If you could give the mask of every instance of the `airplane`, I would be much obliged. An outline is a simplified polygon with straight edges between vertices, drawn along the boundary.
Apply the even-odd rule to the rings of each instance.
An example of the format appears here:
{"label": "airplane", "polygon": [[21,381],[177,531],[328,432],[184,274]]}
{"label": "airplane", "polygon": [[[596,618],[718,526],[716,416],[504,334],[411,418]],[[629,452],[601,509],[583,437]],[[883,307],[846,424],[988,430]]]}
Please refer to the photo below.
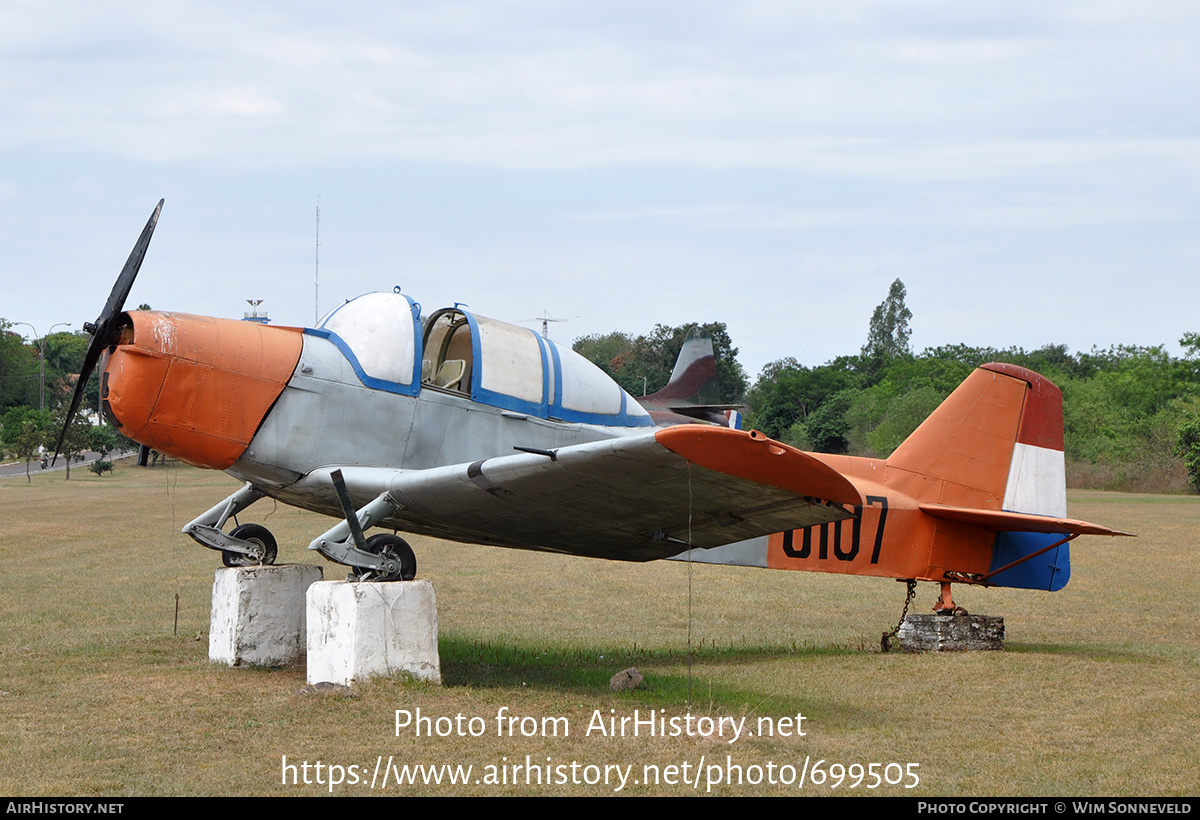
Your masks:
{"label": "airplane", "polygon": [[737,408],[715,401],[712,343],[697,335],[687,339],[667,388],[637,401],[584,357],[531,330],[478,315],[459,303],[429,312],[398,288],[345,301],[309,329],[167,312],[122,310],[164,205],[159,201],[98,318],[67,418],[77,411],[89,374],[100,363],[103,412],[125,436],[189,464],[226,471],[245,484],[182,529],[232,567],[274,563],[276,538],[258,523],[237,523],[235,516],[265,497],[341,519],[308,545],[361,580],[396,581],[415,577],[416,557],[400,531],[456,541],[626,561],[677,558],[711,563],[874,576],[941,584],[938,612],[955,612],[951,584],[1058,590],[1070,579],[1069,542],[1081,534],[1127,534],[1067,517],[1061,393],[1047,378],[1019,366],[993,363],[981,366],[887,459],[807,453],[740,426]]}

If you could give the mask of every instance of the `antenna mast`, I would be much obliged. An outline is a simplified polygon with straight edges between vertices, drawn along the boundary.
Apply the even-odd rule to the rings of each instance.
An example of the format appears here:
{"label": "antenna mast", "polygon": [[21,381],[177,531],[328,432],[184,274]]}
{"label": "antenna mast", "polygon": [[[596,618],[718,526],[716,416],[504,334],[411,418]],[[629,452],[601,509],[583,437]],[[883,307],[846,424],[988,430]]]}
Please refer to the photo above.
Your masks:
{"label": "antenna mast", "polygon": [[544,310],[542,316],[536,318],[534,321],[540,320],[542,323],[542,334],[543,338],[548,339],[548,324],[551,322],[564,322],[569,320],[563,319],[555,319],[550,315],[548,310]]}
{"label": "antenna mast", "polygon": [[319,320],[319,309],[318,305],[319,293],[319,201],[320,195],[318,195],[316,209],[316,231],[314,256],[314,328]]}

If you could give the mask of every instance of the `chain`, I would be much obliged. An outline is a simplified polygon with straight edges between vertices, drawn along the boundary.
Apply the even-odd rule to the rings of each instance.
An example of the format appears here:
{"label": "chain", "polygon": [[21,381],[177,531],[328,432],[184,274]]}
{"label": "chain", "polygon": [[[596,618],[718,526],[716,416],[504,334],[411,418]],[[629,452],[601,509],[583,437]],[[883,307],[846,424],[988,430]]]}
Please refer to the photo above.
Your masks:
{"label": "chain", "polygon": [[895,628],[890,632],[883,633],[881,640],[881,651],[885,653],[889,652],[892,647],[892,639],[898,635],[898,632],[905,619],[910,605],[915,599],[916,595],[916,580],[907,580],[907,593],[905,603],[899,620]]}

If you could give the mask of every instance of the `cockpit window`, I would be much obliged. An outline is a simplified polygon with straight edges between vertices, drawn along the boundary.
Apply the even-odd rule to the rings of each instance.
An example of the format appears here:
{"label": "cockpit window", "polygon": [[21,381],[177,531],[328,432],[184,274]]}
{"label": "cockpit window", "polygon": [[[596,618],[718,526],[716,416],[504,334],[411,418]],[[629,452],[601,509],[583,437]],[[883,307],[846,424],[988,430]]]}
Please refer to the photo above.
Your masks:
{"label": "cockpit window", "polygon": [[483,358],[483,367],[480,373],[480,385],[485,391],[506,395],[534,404],[542,404],[545,389],[542,351],[536,334],[528,329],[476,316],[480,335],[480,347]]}
{"label": "cockpit window", "polygon": [[425,323],[423,350],[422,379],[423,384],[467,394],[471,393],[474,358],[472,335],[469,321],[465,314],[455,309],[444,309],[435,313]]}
{"label": "cockpit window", "polygon": [[405,295],[396,292],[367,294],[340,306],[327,315],[317,328],[306,332],[326,338],[343,352],[366,387],[416,396],[424,388],[460,394],[482,404],[539,418],[608,426],[652,426],[653,421],[633,398],[590,361],[529,329],[474,315],[458,307],[439,309],[421,323],[419,306]]}
{"label": "cockpit window", "polygon": [[[561,361],[562,380],[561,407],[567,410],[591,414],[616,415],[621,412],[624,392],[610,377],[589,360],[569,349],[560,349],[558,353]],[[632,406],[640,408],[634,400]]]}
{"label": "cockpit window", "polygon": [[368,380],[410,387],[414,382],[416,337],[413,305],[407,297],[397,293],[380,292],[367,294],[347,302],[330,312],[320,324],[318,330],[331,334],[352,354],[352,360]]}

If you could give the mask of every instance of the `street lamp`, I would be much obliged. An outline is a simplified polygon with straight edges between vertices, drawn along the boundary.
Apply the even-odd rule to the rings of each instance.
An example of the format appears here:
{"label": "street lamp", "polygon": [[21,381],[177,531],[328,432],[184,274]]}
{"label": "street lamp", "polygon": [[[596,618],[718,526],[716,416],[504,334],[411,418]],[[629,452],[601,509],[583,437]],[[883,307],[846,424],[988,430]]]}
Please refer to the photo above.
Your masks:
{"label": "street lamp", "polygon": [[[29,323],[25,322],[15,322],[14,325],[22,325],[30,327],[34,331],[35,341],[39,348],[40,370],[40,410],[45,410],[44,383],[44,370],[45,358],[44,351],[45,337],[39,335],[35,327]],[[58,326],[69,327],[71,323],[66,322],[64,323],[58,323],[50,327],[50,334]]]}

